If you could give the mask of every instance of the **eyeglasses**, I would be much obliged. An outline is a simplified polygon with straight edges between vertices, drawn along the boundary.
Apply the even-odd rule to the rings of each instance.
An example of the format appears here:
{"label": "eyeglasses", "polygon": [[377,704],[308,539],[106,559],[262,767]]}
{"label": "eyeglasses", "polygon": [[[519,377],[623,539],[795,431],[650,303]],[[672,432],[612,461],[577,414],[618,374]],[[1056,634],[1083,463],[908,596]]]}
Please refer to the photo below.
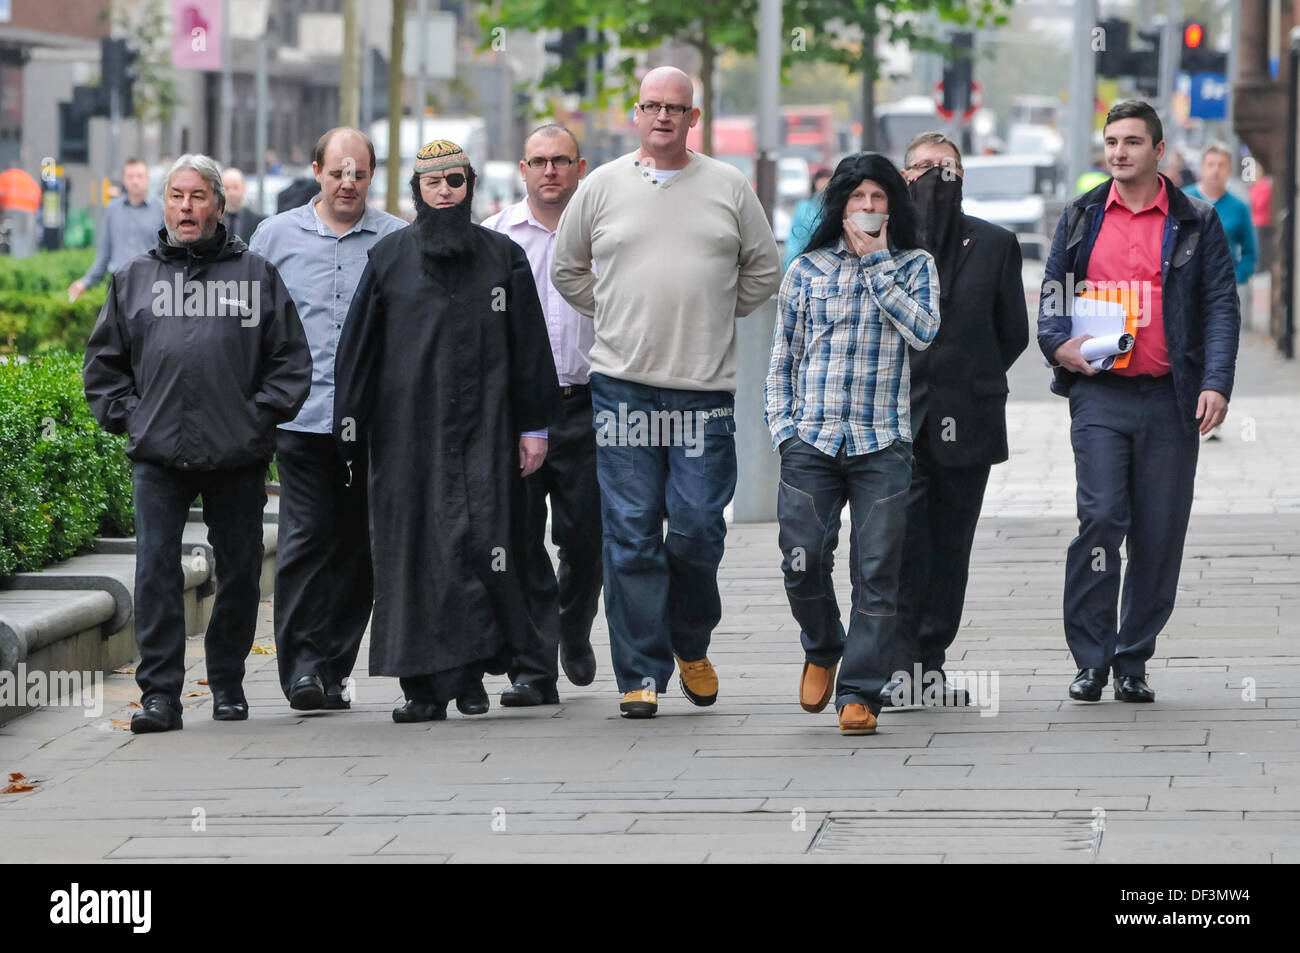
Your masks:
{"label": "eyeglasses", "polygon": [[462,186],[466,183],[466,175],[458,172],[454,172],[445,175],[444,179],[433,179],[431,178],[422,180],[422,184],[436,189],[445,179],[446,183],[452,188],[458,188]]}
{"label": "eyeglasses", "polygon": [[637,104],[638,108],[644,113],[657,116],[661,110],[666,110],[670,117],[680,117],[689,111],[692,107],[688,105],[674,104],[668,104],[653,102],[643,102]]}
{"label": "eyeglasses", "polygon": [[955,170],[960,169],[959,165],[949,158],[946,158],[938,161],[928,160],[922,160],[907,166],[907,170],[915,173],[919,175],[933,168],[950,168]]}
{"label": "eyeglasses", "polygon": [[525,160],[528,167],[536,171],[540,171],[546,168],[548,163],[552,164],[559,171],[564,170],[575,164],[579,160],[566,156],[559,156],[550,158],[536,157]]}

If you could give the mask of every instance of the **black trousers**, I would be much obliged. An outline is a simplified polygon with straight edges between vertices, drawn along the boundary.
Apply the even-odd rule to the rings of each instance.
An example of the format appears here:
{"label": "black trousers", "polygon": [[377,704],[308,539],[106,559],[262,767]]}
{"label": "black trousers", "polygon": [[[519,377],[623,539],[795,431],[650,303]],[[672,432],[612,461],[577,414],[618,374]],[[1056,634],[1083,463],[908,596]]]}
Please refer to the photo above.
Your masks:
{"label": "black trousers", "polygon": [[141,461],[133,468],[133,492],[137,546],[135,574],[135,635],[142,655],[135,674],[144,699],[160,695],[179,709],[185,670],[184,576],[181,558],[196,558],[182,552],[182,537],[191,503],[201,493],[217,580],[213,610],[204,639],[208,682],[213,690],[236,690],[241,684],[254,638],[260,594],[260,580],[264,550],[262,513],[266,502],[266,465],[219,471],[184,471]]}
{"label": "black trousers", "polygon": [[[600,493],[597,479],[595,434],[590,390],[585,386],[566,388],[558,415],[549,428],[547,455],[542,467],[524,481],[527,499],[526,517],[528,544],[524,559],[524,584],[530,612],[541,638],[538,648],[516,658],[511,673],[512,680],[524,684],[555,684],[558,676],[558,648],[562,644],[576,648],[589,645],[592,625],[597,612],[602,580],[602,530]],[[553,567],[544,541],[549,499],[553,541],[558,549],[558,570]]]}
{"label": "black trousers", "polygon": [[277,431],[277,465],[281,484],[274,609],[278,670],[286,697],[295,681],[306,675],[318,675],[327,686],[341,684],[352,672],[374,602],[367,500],[367,463],[364,455],[353,463],[350,487],[347,468],[338,455],[331,435],[282,430]]}
{"label": "black trousers", "polygon": [[399,684],[406,698],[419,703],[445,705],[475,687],[481,688],[485,669],[482,663],[475,663],[431,674],[399,677]]}
{"label": "black trousers", "polygon": [[[1070,388],[1071,438],[1075,456],[1079,532],[1067,550],[1063,611],[1066,638],[1078,668],[1112,669],[1116,676],[1144,676],[1157,636],[1174,609],[1184,541],[1191,509],[1199,443],[1198,434],[1185,432],[1171,378],[1128,377],[1104,372],[1093,377],[1080,377]],[[1120,542],[1124,542],[1127,558],[1121,589]]]}
{"label": "black trousers", "polygon": [[898,657],[894,668],[912,674],[914,663],[921,663],[923,671],[943,671],[947,651],[955,639],[961,623],[972,546],[991,466],[951,467],[935,463],[925,439],[918,439],[914,446],[915,463],[908,498],[907,523],[900,576],[895,635]]}

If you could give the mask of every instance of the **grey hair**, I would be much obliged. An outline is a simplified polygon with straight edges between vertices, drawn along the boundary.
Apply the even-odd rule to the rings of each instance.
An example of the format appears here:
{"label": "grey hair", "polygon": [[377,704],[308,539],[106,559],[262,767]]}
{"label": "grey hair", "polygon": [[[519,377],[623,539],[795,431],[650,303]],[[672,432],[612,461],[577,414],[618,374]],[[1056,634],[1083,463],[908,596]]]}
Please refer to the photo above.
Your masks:
{"label": "grey hair", "polygon": [[933,131],[926,131],[918,134],[911,139],[906,146],[904,158],[904,168],[909,167],[914,153],[919,146],[929,144],[944,145],[952,149],[956,158],[956,165],[957,169],[962,169],[962,157],[960,148],[953,140],[941,132]]}
{"label": "grey hair", "polygon": [[226,196],[220,165],[212,158],[203,154],[187,153],[179,157],[169,169],[165,182],[165,188],[169,188],[171,180],[177,172],[188,169],[197,172],[212,191],[222,209],[226,208]]}

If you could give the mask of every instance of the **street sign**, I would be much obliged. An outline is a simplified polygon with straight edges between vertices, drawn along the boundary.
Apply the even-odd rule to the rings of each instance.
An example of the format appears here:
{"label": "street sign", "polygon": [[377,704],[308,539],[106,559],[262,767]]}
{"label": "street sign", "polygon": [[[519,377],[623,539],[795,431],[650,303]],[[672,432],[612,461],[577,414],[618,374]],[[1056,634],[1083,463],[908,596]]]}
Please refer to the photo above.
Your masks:
{"label": "street sign", "polygon": [[1223,120],[1227,118],[1227,104],[1231,91],[1224,73],[1202,72],[1192,74],[1188,77],[1190,101],[1189,117],[1204,120]]}
{"label": "street sign", "polygon": [[[970,120],[983,105],[982,88],[979,83],[972,81],[971,86],[970,105],[962,114],[962,120]],[[935,84],[934,91],[936,110],[940,116],[946,120],[954,119],[955,110],[946,109],[943,104],[944,98],[943,93],[944,85],[942,79]]]}
{"label": "street sign", "polygon": [[[430,78],[454,78],[456,74],[456,28],[457,22],[455,14],[443,11],[431,11],[423,24],[427,47],[426,76]],[[403,74],[408,77],[419,76],[421,22],[418,15],[408,15],[406,19],[403,52]]]}

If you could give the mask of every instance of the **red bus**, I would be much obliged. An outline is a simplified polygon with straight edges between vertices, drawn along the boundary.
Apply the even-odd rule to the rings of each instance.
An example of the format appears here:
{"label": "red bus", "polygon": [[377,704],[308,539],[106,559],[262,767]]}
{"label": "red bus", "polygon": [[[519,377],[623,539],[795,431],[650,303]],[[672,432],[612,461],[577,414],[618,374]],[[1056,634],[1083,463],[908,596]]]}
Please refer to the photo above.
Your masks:
{"label": "red bus", "polygon": [[837,148],[834,119],[831,108],[827,106],[788,106],[782,108],[781,139],[783,156],[793,156],[805,159],[811,168],[832,166],[836,155]]}

